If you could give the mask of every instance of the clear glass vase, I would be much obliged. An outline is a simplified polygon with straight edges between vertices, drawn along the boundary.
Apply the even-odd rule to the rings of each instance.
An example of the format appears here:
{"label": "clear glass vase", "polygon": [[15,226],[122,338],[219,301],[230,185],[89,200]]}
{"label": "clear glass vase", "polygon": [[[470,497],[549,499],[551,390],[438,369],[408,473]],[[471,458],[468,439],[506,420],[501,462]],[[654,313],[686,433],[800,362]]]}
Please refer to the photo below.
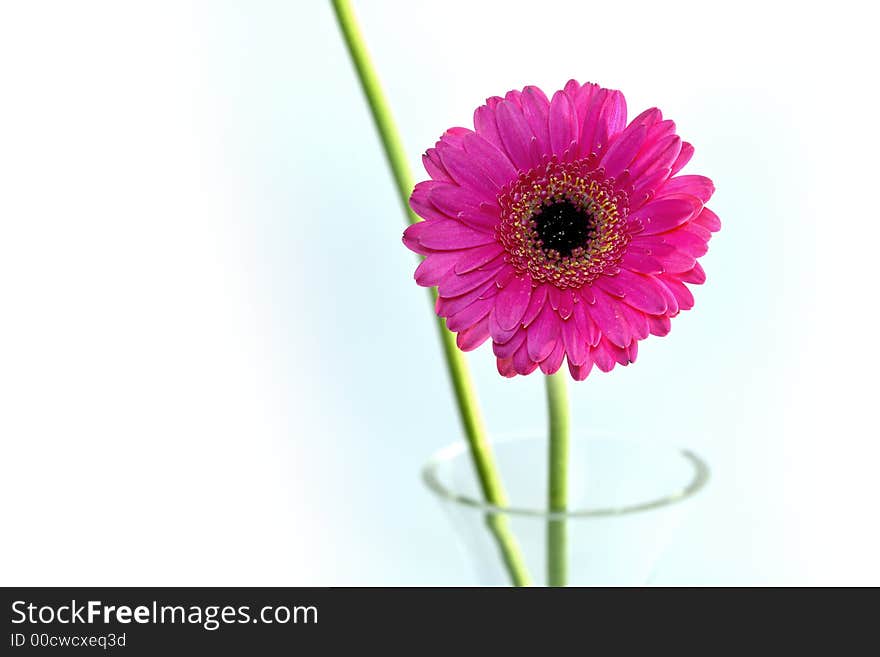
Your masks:
{"label": "clear glass vase", "polygon": [[493,444],[493,449],[509,502],[504,509],[484,504],[467,445],[462,443],[449,446],[435,454],[422,471],[425,482],[443,503],[474,566],[480,584],[501,586],[513,584],[513,570],[527,574],[532,585],[602,586],[607,585],[634,586],[647,584],[657,562],[682,519],[688,501],[705,486],[710,472],[704,462],[691,451],[644,441],[591,437],[571,440],[569,482],[569,511],[562,513],[547,512],[547,439],[528,438],[510,439]]}

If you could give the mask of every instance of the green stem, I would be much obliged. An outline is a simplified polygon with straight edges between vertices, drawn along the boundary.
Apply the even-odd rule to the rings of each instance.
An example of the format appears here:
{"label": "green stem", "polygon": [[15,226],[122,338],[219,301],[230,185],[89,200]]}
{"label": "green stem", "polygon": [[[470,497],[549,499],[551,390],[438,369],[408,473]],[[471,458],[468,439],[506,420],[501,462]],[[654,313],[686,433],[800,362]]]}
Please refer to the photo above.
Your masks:
{"label": "green stem", "polygon": [[[393,175],[400,201],[407,219],[412,224],[421,220],[410,209],[408,200],[414,185],[404,149],[387,100],[359,29],[355,15],[348,0],[332,0],[333,7],[384,149],[385,156]],[[457,347],[454,336],[446,327],[442,319],[438,318],[438,327],[449,374],[463,427],[473,459],[485,500],[494,506],[505,507],[507,501],[491,451],[467,364],[461,351]],[[505,517],[489,513],[486,518],[487,524],[495,537],[512,582],[516,587],[529,585],[529,579],[521,553],[507,525]],[[432,287],[431,294],[432,308],[438,292]]]}
{"label": "green stem", "polygon": [[[550,512],[565,512],[568,504],[568,474],[570,419],[565,374],[561,372],[546,378],[549,425],[548,481],[548,506]],[[567,528],[565,518],[548,521],[547,544],[547,582],[549,586],[565,586],[567,581]]]}

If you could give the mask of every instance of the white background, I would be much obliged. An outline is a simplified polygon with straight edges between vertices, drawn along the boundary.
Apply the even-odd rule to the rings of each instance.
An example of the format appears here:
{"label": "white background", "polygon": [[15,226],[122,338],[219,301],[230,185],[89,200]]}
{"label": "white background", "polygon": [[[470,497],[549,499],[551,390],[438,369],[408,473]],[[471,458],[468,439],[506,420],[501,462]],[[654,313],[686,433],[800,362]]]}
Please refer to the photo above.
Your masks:
{"label": "white background", "polygon": [[[418,468],[431,452],[459,437],[425,296],[410,279],[415,259],[399,244],[403,223],[388,173],[327,2],[271,2],[8,2],[0,11],[0,584],[288,584],[445,584],[474,582],[439,508],[418,480]],[[449,125],[466,125],[482,98],[534,82],[550,92],[573,76],[625,91],[631,115],[657,104],[698,151],[687,171],[711,175],[719,189],[711,204],[724,223],[703,263],[709,275],[693,310],[675,320],[669,337],[645,342],[636,366],[593,377],[572,389],[575,425],[685,443],[703,453],[713,465],[713,485],[663,561],[656,582],[673,584],[880,583],[880,552],[876,356],[878,227],[875,24],[862,3],[552,2],[364,2],[355,3],[417,172],[420,154]],[[502,380],[486,347],[470,358],[492,431],[542,430],[544,420],[540,379]]]}

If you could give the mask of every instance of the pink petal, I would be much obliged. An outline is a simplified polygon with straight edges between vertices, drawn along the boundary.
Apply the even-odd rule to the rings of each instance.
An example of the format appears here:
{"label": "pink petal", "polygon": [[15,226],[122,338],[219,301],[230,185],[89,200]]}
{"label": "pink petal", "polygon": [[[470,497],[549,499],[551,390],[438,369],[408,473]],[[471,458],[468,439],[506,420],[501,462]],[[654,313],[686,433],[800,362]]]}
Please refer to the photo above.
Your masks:
{"label": "pink petal", "polygon": [[435,286],[448,275],[458,261],[460,253],[454,252],[429,253],[417,268],[414,275],[416,282],[421,286],[428,287]]}
{"label": "pink petal", "polygon": [[594,286],[608,294],[621,300],[625,294],[625,289],[616,275],[612,275],[600,275],[593,284]]}
{"label": "pink petal", "polygon": [[502,329],[511,330],[519,325],[529,305],[532,292],[532,285],[531,278],[527,275],[513,278],[499,293],[495,299],[495,320]]}
{"label": "pink petal", "polygon": [[480,231],[494,234],[495,230],[500,220],[498,212],[490,212],[485,204],[481,204],[480,208],[466,208],[457,214],[456,218],[469,227]]}
{"label": "pink petal", "polygon": [[436,148],[429,148],[422,157],[423,164],[426,170],[432,179],[447,182],[454,182],[452,178],[445,169],[440,159]]}
{"label": "pink petal", "polygon": [[666,316],[673,317],[677,315],[680,311],[678,301],[673,293],[665,283],[665,280],[660,279],[664,284],[660,286],[666,298],[667,306]]}
{"label": "pink petal", "polygon": [[680,194],[655,199],[630,215],[630,221],[639,221],[643,229],[641,234],[652,235],[674,229],[683,224],[699,212],[701,205],[697,198],[687,195]]}
{"label": "pink petal", "polygon": [[630,121],[630,125],[635,125],[642,124],[647,128],[651,128],[662,121],[662,112],[655,107],[654,107],[645,110]]}
{"label": "pink petal", "polygon": [[649,131],[646,140],[646,148],[652,146],[658,142],[670,136],[675,134],[676,127],[674,122],[670,120],[662,120],[662,115],[657,109],[659,121],[649,126]]}
{"label": "pink petal", "polygon": [[550,355],[540,363],[540,367],[543,373],[550,375],[556,373],[561,366],[565,355],[565,349],[562,340],[557,340],[554,348]]}
{"label": "pink petal", "polygon": [[512,329],[504,329],[499,326],[497,322],[495,313],[494,312],[489,315],[489,328],[493,343],[502,345],[507,343],[514,339],[518,332],[522,331],[522,328],[518,326]]}
{"label": "pink petal", "polygon": [[578,118],[578,138],[580,137],[581,129],[584,121],[589,113],[589,109],[594,97],[602,91],[601,87],[593,83],[586,83],[580,86],[576,81],[572,80],[573,85],[571,89],[566,84],[566,92],[573,98],[576,113]]}
{"label": "pink petal", "polygon": [[665,316],[648,316],[647,318],[651,334],[662,337],[668,334],[671,328],[671,322],[669,317],[664,315]]}
{"label": "pink petal", "polygon": [[462,141],[465,135],[469,134],[473,131],[463,127],[452,127],[444,132],[437,144],[443,144],[457,148],[462,148]]}
{"label": "pink petal", "polygon": [[634,248],[630,246],[621,262],[622,267],[643,274],[658,274],[663,272],[663,266],[657,258],[646,254],[640,249]]}
{"label": "pink petal", "polygon": [[638,342],[638,338],[635,336],[635,332],[630,329],[631,341],[626,347],[619,347],[613,344],[610,340],[605,339],[608,344],[608,348],[611,350],[614,357],[620,365],[625,365],[632,361],[627,358],[627,354],[631,353],[632,346]]}
{"label": "pink petal", "polygon": [[711,232],[716,232],[720,230],[721,226],[720,220],[716,214],[708,208],[704,207],[698,216],[694,220],[694,222],[704,227]]}
{"label": "pink petal", "polygon": [[630,169],[634,178],[653,174],[657,171],[669,169],[674,162],[680,151],[681,145],[681,139],[676,135],[670,135],[659,140],[652,145],[644,149],[635,157]]}
{"label": "pink petal", "polygon": [[680,272],[689,270],[694,266],[695,257],[680,249],[673,244],[666,241],[666,236],[676,233],[683,232],[683,228],[657,236],[650,236],[634,239],[630,247],[643,247],[649,250],[652,256],[661,262],[665,272]]}
{"label": "pink petal", "polygon": [[702,267],[699,263],[695,263],[694,267],[690,271],[679,274],[679,278],[684,282],[699,285],[704,283],[706,279],[705,273]]}
{"label": "pink petal", "polygon": [[461,275],[455,274],[441,281],[438,287],[439,294],[444,297],[453,297],[458,296],[470,291],[495,278],[499,271],[503,268],[504,263],[494,268],[489,268],[485,270],[477,270]]}
{"label": "pink petal", "polygon": [[454,332],[463,331],[469,328],[484,319],[486,319],[488,327],[488,316],[492,309],[494,300],[478,300],[459,312],[447,318],[446,323],[449,330]]}
{"label": "pink petal", "polygon": [[569,370],[572,377],[577,381],[582,381],[586,379],[592,368],[593,362],[589,357],[583,365],[575,365],[569,359]]}
{"label": "pink petal", "polygon": [[577,321],[573,320],[564,321],[561,328],[562,338],[569,361],[577,365],[582,365],[586,362],[588,354],[588,346],[586,338],[582,336],[577,327]]}
{"label": "pink petal", "polygon": [[589,315],[586,303],[579,303],[574,305],[573,318],[576,324],[579,334],[586,340],[589,345],[593,346],[597,344],[601,338],[601,334],[596,324]]}
{"label": "pink petal", "polygon": [[506,152],[497,127],[495,113],[489,106],[487,99],[487,104],[477,108],[474,113],[474,120],[475,132],[481,137],[503,152]]}
{"label": "pink petal", "polygon": [[456,340],[457,346],[463,351],[472,351],[484,343],[489,338],[488,321],[488,317],[485,318],[462,332],[458,333]]}
{"label": "pink petal", "polygon": [[435,306],[436,312],[440,317],[448,317],[459,312],[479,299],[483,299],[492,298],[497,291],[494,279],[490,279],[489,281],[461,295],[450,297],[438,296]]}
{"label": "pink petal", "polygon": [[405,246],[415,252],[424,255],[431,253],[431,251],[423,247],[419,241],[420,236],[424,233],[429,224],[434,222],[422,221],[411,225],[405,229],[402,239]]}
{"label": "pink petal", "polygon": [[650,174],[639,177],[630,196],[630,213],[634,212],[652,199],[658,189],[661,189],[669,175],[669,168],[662,168]]}
{"label": "pink petal", "polygon": [[614,368],[616,362],[612,354],[612,348],[610,344],[607,340],[602,340],[599,344],[591,349],[590,358],[601,371],[608,372]]}
{"label": "pink petal", "polygon": [[638,310],[626,303],[620,305],[624,315],[624,317],[630,328],[632,334],[635,339],[632,344],[639,340],[644,339],[649,336],[650,331],[646,313]]}
{"label": "pink petal", "polygon": [[604,168],[607,175],[616,178],[630,165],[644,142],[648,129],[642,124],[632,124],[616,138],[601,160],[600,165]]}
{"label": "pink petal", "polygon": [[535,320],[542,310],[548,297],[548,285],[540,285],[533,289],[530,301],[522,320],[522,326],[527,327]]}
{"label": "pink petal", "polygon": [[522,92],[522,111],[531,131],[536,138],[540,155],[552,155],[549,126],[548,122],[550,103],[542,90],[534,86],[528,86]]}
{"label": "pink petal", "polygon": [[508,101],[503,101],[496,109],[496,121],[505,149],[514,165],[521,170],[529,170],[533,165],[530,148],[530,142],[534,138],[524,118],[520,109]]}
{"label": "pink petal", "polygon": [[502,344],[493,341],[493,353],[499,358],[512,358],[515,353],[525,341],[527,333],[524,329],[518,329],[508,341]]}
{"label": "pink petal", "polygon": [[[451,185],[440,183],[435,183],[428,193],[428,200],[441,212],[456,219],[463,210],[479,210],[483,201],[488,200],[486,196],[470,188],[466,188],[455,185]],[[494,202],[496,198],[489,199]]]}
{"label": "pink petal", "polygon": [[577,96],[581,89],[581,85],[574,79],[569,79],[564,86],[563,90],[569,97],[572,102],[572,108],[576,110],[574,102]]}
{"label": "pink petal", "polygon": [[560,325],[561,321],[556,313],[549,304],[545,304],[541,312],[535,320],[528,328],[526,343],[529,357],[536,362],[540,362],[549,356],[555,346],[557,340],[560,336]]}
{"label": "pink petal", "polygon": [[625,128],[627,111],[625,98],[622,93],[616,90],[611,90],[608,95],[602,107],[597,123],[591,151],[598,153],[607,148],[611,139]]}
{"label": "pink petal", "polygon": [[624,366],[628,365],[631,362],[629,356],[631,345],[637,342],[634,339],[633,342],[625,348],[621,348],[609,343],[606,349],[611,355],[617,364]]}
{"label": "pink petal", "polygon": [[595,322],[603,336],[620,347],[626,347],[632,339],[628,326],[624,320],[618,302],[604,292],[597,289],[595,293],[597,299],[595,304],[589,307],[588,312],[591,318]]}
{"label": "pink petal", "polygon": [[665,196],[672,194],[682,193],[697,197],[704,204],[709,200],[715,190],[713,182],[707,177],[699,175],[683,175],[668,179],[658,195]]}
{"label": "pink petal", "polygon": [[409,200],[410,207],[417,215],[426,220],[440,220],[455,219],[455,214],[449,215],[442,212],[430,202],[430,194],[432,189],[437,186],[436,181],[424,181],[417,184],[414,188]]}
{"label": "pink petal", "polygon": [[522,110],[521,92],[517,90],[511,90],[506,93],[504,99],[515,105],[518,109]]}
{"label": "pink petal", "polygon": [[574,303],[573,293],[571,289],[561,290],[554,286],[549,286],[549,297],[552,307],[557,310],[561,318],[564,320],[568,319],[572,314]]}
{"label": "pink petal", "polygon": [[659,235],[649,235],[637,234],[631,241],[628,247],[629,249],[643,252],[654,257],[661,258],[671,253],[675,248],[663,242],[663,234]]}
{"label": "pink petal", "polygon": [[530,161],[538,164],[538,166],[547,159],[553,156],[549,151],[549,147],[545,149],[539,145],[537,137],[532,137],[530,144]]}
{"label": "pink petal", "polygon": [[[708,244],[712,236],[712,233],[694,220],[693,220],[680,227],[678,230],[691,233],[699,238],[704,244]],[[659,236],[664,237],[666,233]],[[675,232],[674,230],[669,232]]]}
{"label": "pink petal", "polygon": [[582,158],[590,155],[594,150],[594,138],[600,114],[603,106],[608,94],[607,90],[599,88],[591,94],[583,112],[579,112],[579,119],[581,123],[578,141],[577,155]]}
{"label": "pink petal", "polygon": [[[671,231],[661,234],[663,243],[673,246],[678,251],[690,256],[691,260],[700,257],[706,253],[708,249],[707,240],[703,237],[695,232],[688,230],[688,225],[683,228]],[[689,265],[683,269],[669,269],[669,271],[678,272],[685,271],[691,269],[694,263],[691,261]]]}
{"label": "pink petal", "polygon": [[482,246],[457,253],[459,259],[455,265],[455,273],[460,274],[464,274],[484,266],[503,253],[503,248],[498,242]]}
{"label": "pink petal", "polygon": [[538,364],[530,358],[525,342],[515,353],[513,357],[513,364],[517,373],[523,375],[528,375],[536,369]]}
{"label": "pink petal", "polygon": [[500,357],[497,361],[497,371],[503,376],[507,378],[511,378],[516,376],[516,372],[515,368],[513,364],[512,358],[500,359]]}
{"label": "pink petal", "polygon": [[[418,234],[418,241],[421,246],[427,249],[438,250],[458,250],[495,243],[494,235],[472,229],[457,221],[451,220],[431,221],[421,222],[425,227]],[[412,232],[407,228],[407,233]],[[415,224],[412,228],[420,224]]]}
{"label": "pink petal", "polygon": [[671,252],[662,256],[658,256],[663,262],[665,273],[679,273],[691,270],[696,263],[695,256],[682,250],[676,249]]}
{"label": "pink petal", "polygon": [[611,179],[614,189],[628,192],[634,188],[633,179],[628,169],[624,169],[618,175]]}
{"label": "pink petal", "polygon": [[568,95],[562,91],[557,91],[553,96],[549,109],[549,130],[552,153],[561,156],[577,137],[576,117]]}
{"label": "pink petal", "polygon": [[633,340],[633,342],[627,347],[626,352],[626,362],[621,362],[622,365],[626,365],[630,363],[634,363],[636,361],[638,353],[638,340]]}
{"label": "pink petal", "polygon": [[[667,303],[660,287],[653,277],[635,273],[624,269],[620,271],[618,275],[614,277],[623,288],[624,292],[623,300],[626,304],[646,313],[658,315],[667,312]],[[600,277],[600,280],[607,277]]]}
{"label": "pink petal", "polygon": [[664,285],[670,290],[677,300],[678,306],[682,310],[688,310],[692,308],[694,304],[693,296],[686,286],[673,276],[669,275],[662,275],[661,279]]}
{"label": "pink petal", "polygon": [[491,143],[478,135],[474,134],[464,138],[464,146],[467,153],[499,188],[516,179],[517,171],[506,154]]}
{"label": "pink petal", "polygon": [[581,288],[576,292],[576,296],[583,300],[584,303],[591,304],[595,303],[595,297],[591,288],[589,285],[588,285]]}
{"label": "pink petal", "polygon": [[671,175],[675,175],[679,171],[689,162],[694,152],[693,146],[687,142],[682,142],[681,151],[673,164],[671,170]]}
{"label": "pink petal", "polygon": [[517,273],[512,266],[508,266],[500,272],[496,280],[496,284],[499,290],[506,287],[509,282],[517,275]]}
{"label": "pink petal", "polygon": [[497,195],[501,188],[481,167],[477,165],[473,157],[461,150],[446,147],[439,150],[441,159],[448,172],[460,186],[471,189],[478,194],[480,198],[491,198]]}

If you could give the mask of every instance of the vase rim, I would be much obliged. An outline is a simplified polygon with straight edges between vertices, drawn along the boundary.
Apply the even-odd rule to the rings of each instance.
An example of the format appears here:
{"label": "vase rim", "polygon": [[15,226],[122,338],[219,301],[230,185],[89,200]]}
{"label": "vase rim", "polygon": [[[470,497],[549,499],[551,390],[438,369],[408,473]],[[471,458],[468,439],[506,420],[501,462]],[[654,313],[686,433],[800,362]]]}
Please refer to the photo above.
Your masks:
{"label": "vase rim", "polygon": [[[667,445],[659,445],[676,452],[692,467],[693,473],[689,482],[678,490],[646,501],[627,505],[591,508],[584,508],[552,512],[545,509],[516,506],[498,506],[459,492],[455,492],[442,482],[438,472],[439,466],[468,451],[467,443],[460,441],[444,447],[434,453],[422,469],[422,478],[427,487],[443,499],[490,513],[516,516],[539,517],[551,520],[571,518],[586,518],[627,515],[660,508],[685,501],[698,493],[708,482],[710,470],[705,461],[690,449]],[[644,444],[644,441],[600,435],[588,435],[574,440],[589,441],[611,441],[633,445]],[[546,440],[532,435],[506,436],[491,442],[495,446],[525,441]]]}

